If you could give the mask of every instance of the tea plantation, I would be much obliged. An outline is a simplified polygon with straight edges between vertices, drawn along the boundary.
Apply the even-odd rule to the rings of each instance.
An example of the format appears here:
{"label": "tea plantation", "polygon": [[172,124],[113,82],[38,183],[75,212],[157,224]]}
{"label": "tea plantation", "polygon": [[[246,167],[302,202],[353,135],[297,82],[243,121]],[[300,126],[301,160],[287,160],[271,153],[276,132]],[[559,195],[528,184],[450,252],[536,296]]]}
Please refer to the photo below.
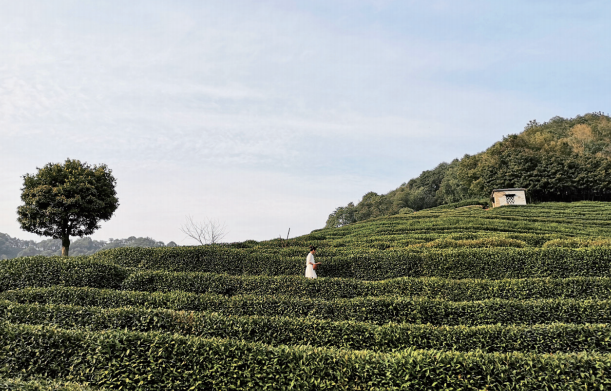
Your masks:
{"label": "tea plantation", "polygon": [[[28,257],[0,261],[0,389],[51,390],[488,390],[611,390],[611,203],[596,202],[544,204],[487,209],[463,203],[361,222],[338,228],[318,230],[299,238],[195,247],[113,249],[84,258]],[[318,246],[316,260],[322,262],[317,280],[304,279],[305,257],[310,244]]]}

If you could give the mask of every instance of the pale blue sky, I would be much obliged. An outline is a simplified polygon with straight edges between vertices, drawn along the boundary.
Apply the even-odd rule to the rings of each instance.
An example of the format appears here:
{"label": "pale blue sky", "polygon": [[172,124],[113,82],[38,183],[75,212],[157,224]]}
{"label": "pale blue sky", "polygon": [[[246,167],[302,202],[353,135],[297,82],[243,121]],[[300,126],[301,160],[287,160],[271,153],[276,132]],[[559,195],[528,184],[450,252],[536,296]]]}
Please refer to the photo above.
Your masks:
{"label": "pale blue sky", "polygon": [[604,1],[386,1],[382,0],[266,1],[55,1],[0,0],[0,231],[21,238],[38,238],[20,230],[15,219],[23,176],[50,162],[62,162],[68,157],[93,164],[106,163],[117,177],[120,206],[112,220],[104,223],[93,239],[148,236],[159,240],[190,244],[178,229],[188,215],[225,221],[229,241],[262,240],[285,235],[290,226],[292,237],[321,227],[335,207],[359,200],[367,191],[387,192],[441,162],[481,151],[508,134],[520,132],[529,120],[545,121],[556,115],[568,117],[595,111],[609,112],[611,45],[611,3]]}

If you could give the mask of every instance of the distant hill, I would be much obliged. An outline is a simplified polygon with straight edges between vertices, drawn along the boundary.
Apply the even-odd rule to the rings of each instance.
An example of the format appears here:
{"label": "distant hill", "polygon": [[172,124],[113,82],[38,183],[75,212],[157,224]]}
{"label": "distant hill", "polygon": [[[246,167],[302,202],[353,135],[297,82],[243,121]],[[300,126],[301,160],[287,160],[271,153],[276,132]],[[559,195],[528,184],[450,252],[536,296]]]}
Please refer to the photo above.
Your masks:
{"label": "distant hill", "polygon": [[420,176],[383,195],[372,192],[366,193],[358,204],[351,203],[337,209],[330,214],[326,224],[329,229],[376,217],[395,215],[457,202],[486,203],[493,188],[527,188],[530,202],[569,201],[591,200],[596,201],[611,201],[611,117],[602,113],[590,113],[570,119],[555,117],[544,123],[530,121],[521,133],[507,136],[483,152],[439,164],[436,168],[422,172]]}
{"label": "distant hill", "polygon": [[[38,242],[30,240],[23,240],[11,237],[5,233],[0,233],[0,259],[8,259],[25,256],[40,255],[61,255],[61,239],[49,239]],[[169,242],[167,245],[160,241],[157,241],[151,238],[137,237],[132,236],[126,239],[110,239],[109,241],[97,240],[93,240],[87,237],[77,239],[72,242],[70,246],[70,256],[86,255],[90,255],[102,250],[123,247],[167,247],[178,246],[173,242]]]}

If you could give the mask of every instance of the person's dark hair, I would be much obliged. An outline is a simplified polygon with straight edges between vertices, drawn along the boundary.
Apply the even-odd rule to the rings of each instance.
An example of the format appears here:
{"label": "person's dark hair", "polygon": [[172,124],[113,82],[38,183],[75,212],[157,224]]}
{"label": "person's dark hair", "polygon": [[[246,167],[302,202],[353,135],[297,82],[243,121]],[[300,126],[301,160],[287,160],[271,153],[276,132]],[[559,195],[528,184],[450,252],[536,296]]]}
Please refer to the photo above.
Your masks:
{"label": "person's dark hair", "polygon": [[309,248],[310,248],[310,252],[316,250],[316,247],[311,245]]}

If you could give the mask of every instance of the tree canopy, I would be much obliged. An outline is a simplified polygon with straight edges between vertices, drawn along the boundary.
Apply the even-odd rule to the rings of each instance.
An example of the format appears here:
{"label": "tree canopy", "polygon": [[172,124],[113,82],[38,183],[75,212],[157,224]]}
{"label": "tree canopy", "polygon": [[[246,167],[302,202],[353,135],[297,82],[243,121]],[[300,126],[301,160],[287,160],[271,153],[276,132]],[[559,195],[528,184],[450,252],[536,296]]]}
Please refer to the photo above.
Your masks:
{"label": "tree canopy", "polygon": [[449,163],[440,163],[436,168],[422,172],[420,176],[411,180],[386,194],[367,193],[357,205],[351,203],[344,207],[339,207],[329,216],[326,227],[335,227],[379,216],[403,213],[411,209],[418,210],[467,200],[488,198],[494,188],[526,188],[531,202],[592,200],[611,201],[611,117],[602,113],[590,113],[570,119],[555,117],[544,123],[530,121],[521,133],[507,136],[483,152],[473,155],[466,155]]}
{"label": "tree canopy", "polygon": [[23,204],[17,208],[18,220],[23,230],[40,235],[62,240],[62,256],[69,256],[70,236],[84,237],[91,234],[100,227],[99,223],[110,219],[117,208],[119,204],[115,189],[116,181],[110,169],[104,164],[91,166],[78,160],[67,159],[64,164],[56,164],[50,163],[42,168],[37,168],[38,172],[34,174],[27,174],[23,176],[24,182],[21,197]]}

